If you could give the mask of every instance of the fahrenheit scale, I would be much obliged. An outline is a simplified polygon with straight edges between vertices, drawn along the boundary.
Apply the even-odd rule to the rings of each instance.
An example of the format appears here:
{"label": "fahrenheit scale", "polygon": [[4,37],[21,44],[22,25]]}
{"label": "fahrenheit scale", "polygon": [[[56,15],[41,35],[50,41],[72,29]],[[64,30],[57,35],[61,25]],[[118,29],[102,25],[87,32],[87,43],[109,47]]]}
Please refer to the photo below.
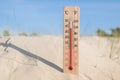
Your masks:
{"label": "fahrenheit scale", "polygon": [[75,7],[69,6],[68,7],[64,7],[64,39],[63,43],[64,51],[64,61],[63,59],[64,63],[63,61],[64,65],[63,63],[64,67],[64,72],[67,73],[78,74],[79,68],[79,64],[78,66],[79,62],[79,53],[78,55],[79,51],[78,47],[79,37],[79,7]]}

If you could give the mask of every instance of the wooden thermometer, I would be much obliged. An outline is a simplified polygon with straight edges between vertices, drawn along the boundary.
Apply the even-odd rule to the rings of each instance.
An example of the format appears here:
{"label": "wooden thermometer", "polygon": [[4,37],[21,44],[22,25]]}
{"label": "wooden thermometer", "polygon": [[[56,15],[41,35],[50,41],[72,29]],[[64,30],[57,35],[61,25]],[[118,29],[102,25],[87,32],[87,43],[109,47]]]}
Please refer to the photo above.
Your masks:
{"label": "wooden thermometer", "polygon": [[78,74],[79,68],[79,64],[78,66],[79,62],[78,63],[79,59],[79,51],[78,47],[79,49],[79,43],[78,45],[79,39],[78,40],[79,36],[79,7],[75,7],[69,6],[71,7],[65,7],[64,10],[64,39],[63,43],[64,51],[63,50],[64,54],[64,61],[63,59],[64,63],[63,61],[64,65],[63,63],[64,67],[64,73],[67,73]]}

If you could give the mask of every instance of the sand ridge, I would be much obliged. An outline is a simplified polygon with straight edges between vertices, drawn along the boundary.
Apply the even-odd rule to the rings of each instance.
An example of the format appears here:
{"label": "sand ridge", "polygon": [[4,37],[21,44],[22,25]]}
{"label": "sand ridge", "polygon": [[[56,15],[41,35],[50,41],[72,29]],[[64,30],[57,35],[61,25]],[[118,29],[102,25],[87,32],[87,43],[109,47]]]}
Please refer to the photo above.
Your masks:
{"label": "sand ridge", "polygon": [[120,68],[119,59],[115,57],[115,59],[111,59],[109,58],[110,48],[110,43],[108,40],[108,39],[96,37],[97,36],[85,37],[81,37],[79,43],[79,58],[79,75],[65,74],[61,71],[63,71],[63,41],[62,36],[57,36],[43,35],[45,36],[34,37],[14,36],[10,37],[10,41],[6,42],[9,38],[0,38],[0,80],[119,80],[120,78]]}

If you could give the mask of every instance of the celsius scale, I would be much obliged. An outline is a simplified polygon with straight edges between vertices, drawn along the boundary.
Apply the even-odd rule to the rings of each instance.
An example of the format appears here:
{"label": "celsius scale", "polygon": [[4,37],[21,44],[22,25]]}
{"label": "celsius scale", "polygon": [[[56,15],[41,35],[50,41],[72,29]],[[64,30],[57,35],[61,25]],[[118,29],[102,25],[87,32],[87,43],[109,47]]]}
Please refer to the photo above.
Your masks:
{"label": "celsius scale", "polygon": [[79,7],[70,6],[66,7],[68,6],[64,7],[64,36],[63,45],[64,49],[63,51],[64,55],[63,53],[64,58],[63,58],[64,60],[63,61],[64,73],[78,74],[79,72],[79,21],[80,23],[79,18],[79,13],[80,15],[79,11]]}

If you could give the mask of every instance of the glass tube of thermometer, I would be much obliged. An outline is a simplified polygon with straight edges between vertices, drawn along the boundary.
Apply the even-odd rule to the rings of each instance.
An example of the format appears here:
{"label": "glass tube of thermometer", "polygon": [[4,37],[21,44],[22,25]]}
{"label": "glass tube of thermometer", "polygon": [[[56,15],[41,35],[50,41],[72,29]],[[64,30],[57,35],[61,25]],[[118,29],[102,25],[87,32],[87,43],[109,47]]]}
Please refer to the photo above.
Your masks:
{"label": "glass tube of thermometer", "polygon": [[64,52],[63,50],[64,54],[64,59],[63,61],[64,65],[63,63],[64,68],[64,72],[67,73],[78,74],[79,68],[78,63],[79,65],[79,56],[78,52],[79,53],[78,45],[79,39],[78,41],[79,35],[79,7],[65,7],[64,10],[64,38],[63,42]]}

